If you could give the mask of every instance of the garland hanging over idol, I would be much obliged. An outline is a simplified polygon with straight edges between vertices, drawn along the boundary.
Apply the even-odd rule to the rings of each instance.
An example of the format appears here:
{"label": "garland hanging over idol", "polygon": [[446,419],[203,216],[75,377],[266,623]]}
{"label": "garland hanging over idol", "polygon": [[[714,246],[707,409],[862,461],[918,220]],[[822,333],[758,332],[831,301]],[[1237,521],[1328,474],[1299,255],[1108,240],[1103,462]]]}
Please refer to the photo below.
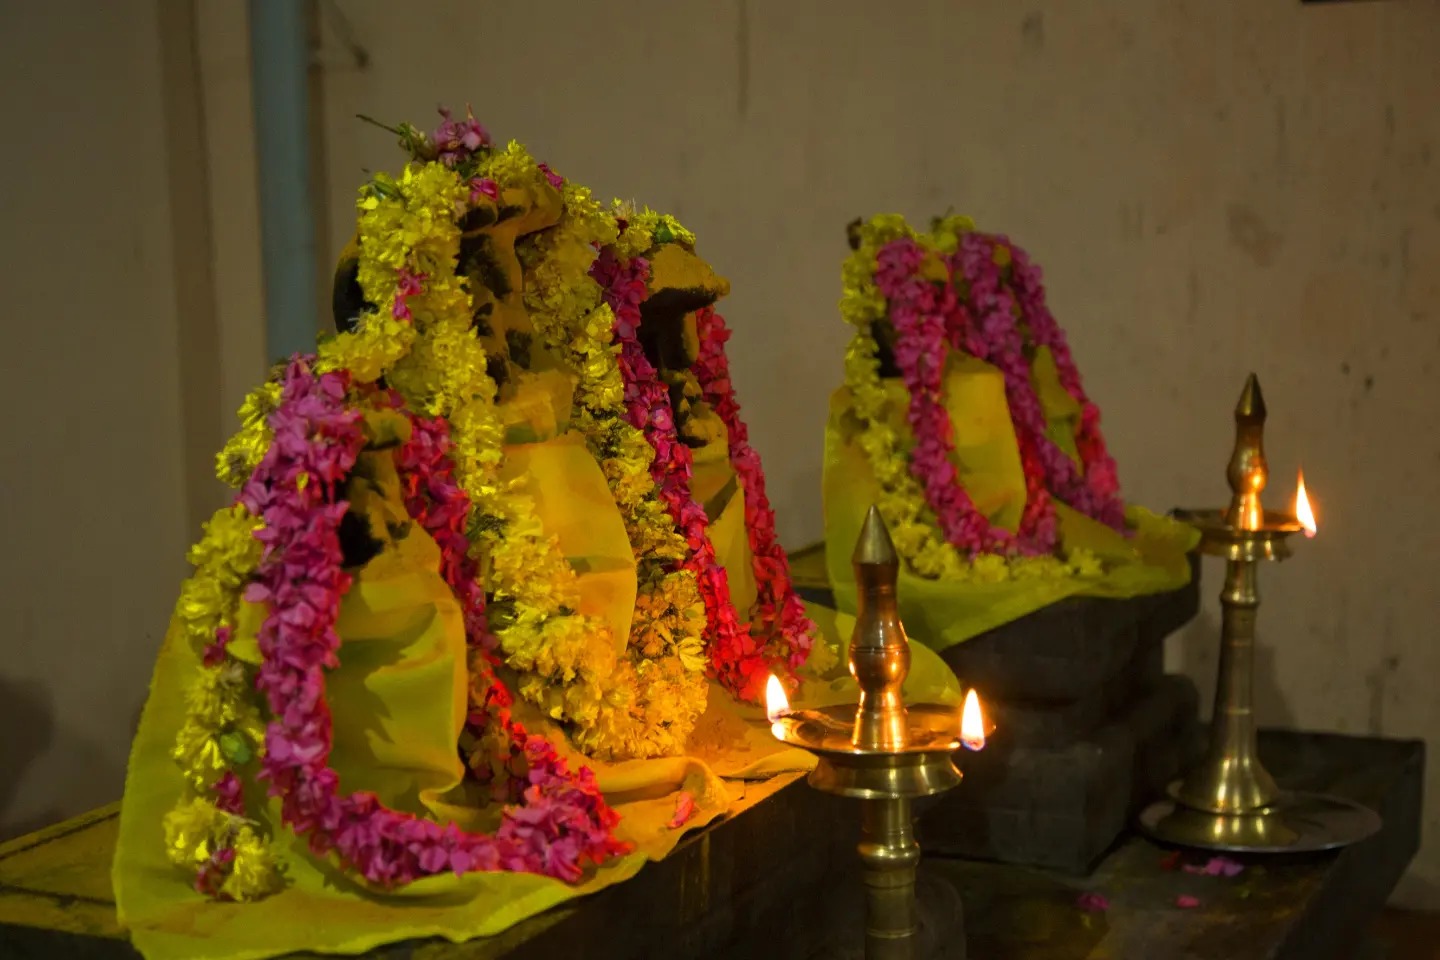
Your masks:
{"label": "garland hanging over idol", "polygon": [[[1040,270],[1020,247],[1004,236],[980,232],[967,217],[936,218],[929,232],[914,231],[900,216],[884,215],[850,225],[851,254],[844,263],[841,315],[855,330],[845,356],[844,385],[832,401],[826,460],[826,542],[845,544],[851,515],[875,501],[905,562],[902,610],[923,641],[943,648],[1074,592],[1118,596],[1175,588],[1189,577],[1184,553],[1194,533],[1121,500],[1116,467],[1101,432],[1099,409],[1087,394],[1064,333],[1048,308]],[[827,561],[841,608],[846,608],[846,559],[831,549]]]}
{"label": "garland hanging over idol", "polygon": [[[336,330],[312,354],[292,357],[244,401],[241,428],[218,456],[218,473],[238,494],[206,524],[176,609],[176,624],[201,658],[173,755],[187,781],[185,796],[164,822],[168,854],[208,896],[242,901],[264,896],[285,883],[253,805],[277,798],[285,827],[368,883],[384,889],[443,872],[524,871],[570,880],[625,849],[590,769],[564,759],[549,739],[526,729],[515,714],[522,704],[558,723],[579,753],[608,761],[681,753],[713,685],[738,700],[758,702],[771,672],[790,681],[810,654],[814,629],[790,583],[760,468],[731,386],[724,345],[730,334],[713,303],[729,289],[695,253],[695,237],[671,217],[617,203],[608,208],[512,143],[497,147],[477,120],[445,113],[438,130],[394,129],[411,160],[398,176],[377,175],[359,191],[357,232],[336,273]],[[373,792],[345,791],[329,761],[335,731],[326,678],[347,655],[343,602],[370,565],[421,536],[464,621],[466,704],[458,743],[469,783],[496,807],[493,830],[466,830],[383,804]],[[566,436],[607,488],[628,543],[630,591],[620,617],[597,612],[555,530],[552,489],[529,482],[525,441]],[[746,569],[721,564],[710,530],[726,510],[741,511]]]}

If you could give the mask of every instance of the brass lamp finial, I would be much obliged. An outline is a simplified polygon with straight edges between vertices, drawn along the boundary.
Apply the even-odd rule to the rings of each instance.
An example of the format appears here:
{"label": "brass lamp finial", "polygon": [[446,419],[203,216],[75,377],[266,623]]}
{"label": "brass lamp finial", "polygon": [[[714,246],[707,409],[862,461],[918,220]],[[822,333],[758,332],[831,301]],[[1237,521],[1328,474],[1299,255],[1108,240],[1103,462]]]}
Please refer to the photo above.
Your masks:
{"label": "brass lamp finial", "polygon": [[1234,414],[1236,429],[1235,444],[1227,470],[1227,479],[1234,494],[1225,519],[1240,530],[1260,530],[1264,524],[1264,512],[1259,498],[1268,481],[1268,470],[1263,447],[1263,435],[1266,416],[1266,410],[1262,392],[1256,374],[1250,373]]}
{"label": "brass lamp finial", "polygon": [[907,738],[906,710],[901,689],[911,666],[908,640],[898,614],[896,591],[899,563],[890,534],[876,506],[870,506],[852,558],[857,584],[857,605],[856,622],[849,649],[849,668],[861,690],[853,735],[854,745],[867,749],[893,749],[905,746]]}

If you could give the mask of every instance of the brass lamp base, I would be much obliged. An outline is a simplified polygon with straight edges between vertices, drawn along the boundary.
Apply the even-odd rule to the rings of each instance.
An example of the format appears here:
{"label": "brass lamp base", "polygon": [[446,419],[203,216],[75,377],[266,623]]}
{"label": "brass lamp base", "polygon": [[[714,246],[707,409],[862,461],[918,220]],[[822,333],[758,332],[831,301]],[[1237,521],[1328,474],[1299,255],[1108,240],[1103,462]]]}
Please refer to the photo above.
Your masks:
{"label": "brass lamp base", "polygon": [[1160,843],[1218,852],[1271,854],[1313,852],[1337,849],[1364,840],[1380,830],[1382,820],[1373,810],[1343,798],[1311,793],[1283,793],[1275,803],[1250,814],[1217,813],[1194,809],[1167,799],[1153,804],[1140,815],[1140,826],[1147,835]]}
{"label": "brass lamp base", "polygon": [[890,729],[898,735],[888,747],[856,742],[856,712],[853,706],[796,711],[772,722],[772,734],[783,742],[816,755],[818,762],[808,782],[819,791],[862,800],[862,834],[859,850],[867,893],[865,960],[913,960],[919,930],[915,886],[920,850],[914,836],[911,800],[943,792],[959,784],[962,777],[953,760],[961,745],[955,708],[935,705],[907,705],[899,717],[890,716]]}

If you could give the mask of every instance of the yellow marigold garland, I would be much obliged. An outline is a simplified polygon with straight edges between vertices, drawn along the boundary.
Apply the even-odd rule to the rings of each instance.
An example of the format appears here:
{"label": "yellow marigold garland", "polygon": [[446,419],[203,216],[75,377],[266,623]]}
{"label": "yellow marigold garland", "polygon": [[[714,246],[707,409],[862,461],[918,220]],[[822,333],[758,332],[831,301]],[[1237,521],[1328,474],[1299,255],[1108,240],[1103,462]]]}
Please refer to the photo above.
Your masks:
{"label": "yellow marigold garland", "polygon": [[218,510],[206,524],[201,539],[188,553],[195,572],[183,584],[174,617],[184,639],[203,660],[187,698],[187,711],[171,754],[182,770],[187,786],[185,795],[165,819],[166,849],[171,861],[206,876],[205,868],[222,857],[224,869],[216,875],[216,894],[235,900],[256,899],[276,889],[280,881],[277,862],[252,822],[217,804],[217,788],[233,767],[243,766],[264,751],[265,725],[251,696],[250,680],[242,665],[224,656],[224,645],[234,625],[242,589],[254,572],[261,556],[261,544],[253,537],[260,523],[239,504]]}
{"label": "yellow marigold garland", "polygon": [[243,485],[260,461],[271,440],[271,432],[266,421],[280,401],[280,386],[278,380],[270,379],[248,394],[240,406],[239,415],[242,426],[226,443],[216,458],[216,474],[220,480],[235,488]]}
{"label": "yellow marigold garland", "polygon": [[588,275],[598,246],[616,242],[616,222],[594,201],[587,188],[564,184],[564,212],[559,224],[526,240],[519,253],[527,268],[524,300],[539,334],[558,348],[577,381],[575,423],[606,475],[640,568],[632,632],[613,690],[634,690],[634,696],[602,699],[597,728],[576,733],[580,748],[599,755],[646,756],[673,754],[682,749],[706,702],[708,687],[704,678],[705,608],[692,572],[675,568],[689,548],[658,498],[649,467],[654,454],[643,434],[624,419],[624,389],[613,337],[614,314],[601,300],[601,286]]}

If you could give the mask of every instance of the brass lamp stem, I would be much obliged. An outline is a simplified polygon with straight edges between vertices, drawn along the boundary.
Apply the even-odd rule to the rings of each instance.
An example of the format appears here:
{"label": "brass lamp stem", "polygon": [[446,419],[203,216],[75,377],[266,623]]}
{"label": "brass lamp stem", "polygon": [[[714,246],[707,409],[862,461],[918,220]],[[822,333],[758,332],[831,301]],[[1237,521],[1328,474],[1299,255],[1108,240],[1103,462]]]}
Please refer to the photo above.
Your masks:
{"label": "brass lamp stem", "polygon": [[1180,786],[1177,799],[1195,809],[1227,814],[1254,812],[1275,803],[1281,792],[1259,760],[1253,706],[1255,625],[1259,603],[1256,560],[1228,559],[1224,586],[1221,592],[1222,630],[1218,675],[1207,757]]}
{"label": "brass lamp stem", "polygon": [[862,840],[858,847],[863,866],[867,900],[865,960],[912,960],[918,929],[915,891],[916,869],[920,859],[920,848],[914,837],[911,801],[905,797],[866,800],[862,802]]}

